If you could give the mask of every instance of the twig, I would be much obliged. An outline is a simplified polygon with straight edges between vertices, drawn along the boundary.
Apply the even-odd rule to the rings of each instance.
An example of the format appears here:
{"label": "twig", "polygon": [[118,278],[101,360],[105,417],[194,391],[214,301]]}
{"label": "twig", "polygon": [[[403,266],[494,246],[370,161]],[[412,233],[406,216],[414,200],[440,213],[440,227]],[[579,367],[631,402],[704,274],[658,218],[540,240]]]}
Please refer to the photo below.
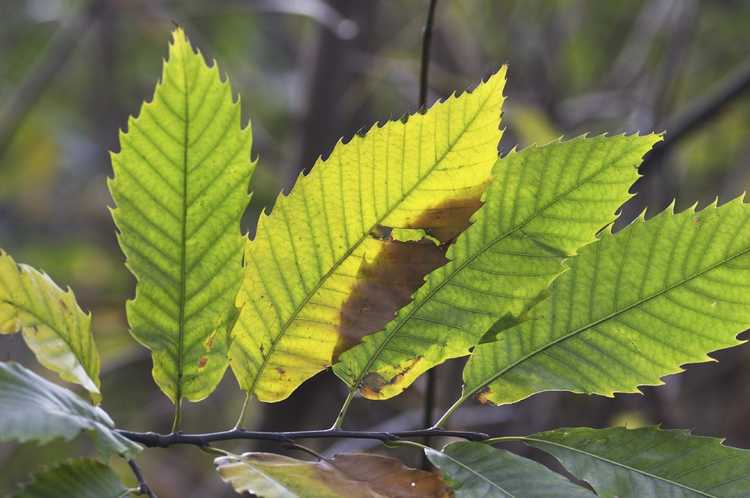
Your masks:
{"label": "twig", "polygon": [[142,473],[138,465],[133,459],[129,459],[128,463],[139,484],[138,493],[140,495],[144,495],[150,498],[158,498],[154,492],[150,488],[146,483]]}
{"label": "twig", "polygon": [[54,34],[41,58],[31,69],[28,74],[13,94],[6,99],[7,103],[0,112],[0,157],[4,154],[14,135],[26,116],[55,76],[65,65],[90,25],[94,22],[107,2],[103,0],[93,0],[89,2]]}
{"label": "twig", "polygon": [[285,443],[303,439],[331,439],[342,438],[379,440],[383,442],[389,442],[427,437],[452,437],[475,441],[481,441],[494,437],[486,433],[471,431],[451,431],[438,428],[393,432],[355,431],[332,429],[300,431],[272,432],[248,431],[241,429],[233,429],[219,432],[188,434],[178,432],[167,434],[160,434],[152,432],[135,432],[124,430],[116,430],[121,436],[147,447],[156,447],[165,448],[178,445],[191,445],[201,447],[205,447],[214,442],[242,440],[254,440],[273,441]]}
{"label": "twig", "polygon": [[[419,104],[420,110],[426,111],[425,107],[427,102],[431,44],[437,0],[430,0],[426,21],[423,32],[421,64],[420,79]],[[426,380],[423,417],[423,426],[428,427],[431,423],[435,404],[436,378],[436,371],[434,368],[428,371]],[[430,465],[425,455],[422,455],[422,467],[426,468]],[[429,437],[424,437],[424,444],[429,446]]]}

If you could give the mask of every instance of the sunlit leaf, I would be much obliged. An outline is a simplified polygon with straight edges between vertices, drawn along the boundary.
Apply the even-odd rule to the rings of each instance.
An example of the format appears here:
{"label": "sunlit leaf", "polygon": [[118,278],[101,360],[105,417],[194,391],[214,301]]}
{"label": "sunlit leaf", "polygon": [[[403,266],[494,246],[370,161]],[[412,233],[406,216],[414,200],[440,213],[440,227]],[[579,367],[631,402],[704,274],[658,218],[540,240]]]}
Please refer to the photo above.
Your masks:
{"label": "sunlit leaf", "polygon": [[117,206],[113,211],[121,246],[127,257],[127,265],[137,278],[136,296],[126,307],[132,335],[153,352],[153,377],[164,393],[177,404],[184,398],[196,401],[210,395],[227,368],[227,332],[225,326],[242,278],[241,268],[243,240],[240,230],[240,220],[247,206],[249,181],[255,166],[250,160],[251,126],[241,128],[241,105],[233,97],[229,82],[222,80],[217,64],[208,67],[202,55],[192,49],[183,31],[179,28],[174,31],[167,61],[152,101],[144,104],[138,117],[128,120],[128,132],[120,134],[121,152],[111,155],[115,175],[108,185]]}
{"label": "sunlit leaf", "polygon": [[466,355],[492,325],[508,314],[516,316],[523,312],[564,268],[561,262],[595,238],[596,232],[614,219],[615,210],[629,197],[628,190],[637,177],[637,167],[642,157],[660,137],[654,135],[578,138],[513,152],[498,161],[494,169],[495,178],[485,194],[483,206],[474,217],[474,222],[447,251],[448,263],[431,273],[410,304],[404,307],[382,332],[366,337],[363,343],[342,354],[334,370],[349,386],[368,398],[383,399],[398,394],[429,368],[450,358]]}
{"label": "sunlit leaf", "polygon": [[691,209],[678,214],[666,211],[645,222],[640,220],[615,235],[604,233],[598,242],[585,248],[570,264],[570,269],[553,284],[549,298],[531,310],[528,321],[497,334],[497,342],[479,345],[464,371],[464,398],[478,393],[481,400],[496,403],[511,403],[542,391],[561,390],[610,396],[617,392],[638,392],[639,385],[659,385],[665,375],[681,372],[683,364],[712,361],[706,353],[740,344],[735,336],[750,326],[750,211],[750,206],[737,199],[720,207],[711,206],[697,212]]}
{"label": "sunlit leaf", "polygon": [[470,215],[480,206],[480,198],[490,178],[501,133],[499,129],[505,74],[504,68],[469,93],[448,98],[421,114],[375,126],[363,136],[355,135],[348,143],[339,142],[326,160],[320,159],[308,174],[299,177],[290,195],[280,195],[271,214],[261,215],[255,239],[247,244],[245,277],[237,302],[242,311],[232,336],[231,365],[243,389],[265,402],[283,400],[305,380],[331,365],[337,355],[387,323],[421,283],[425,274],[444,263],[445,246],[467,226]]}
{"label": "sunlit leaf", "polygon": [[91,330],[91,315],[83,312],[79,306],[71,290],[64,291],[55,284],[49,276],[26,265],[20,265],[0,249],[0,334],[21,332],[25,341],[32,350],[41,364],[58,373],[63,380],[79,384],[91,393],[92,398],[97,402],[101,399],[99,374],[100,361]]}

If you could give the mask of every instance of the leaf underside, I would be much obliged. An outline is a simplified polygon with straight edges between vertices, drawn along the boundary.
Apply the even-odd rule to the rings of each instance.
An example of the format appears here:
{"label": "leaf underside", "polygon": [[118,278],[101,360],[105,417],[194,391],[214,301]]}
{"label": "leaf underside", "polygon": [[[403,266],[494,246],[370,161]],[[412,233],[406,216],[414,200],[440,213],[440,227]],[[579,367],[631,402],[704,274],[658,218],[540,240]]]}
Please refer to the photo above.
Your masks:
{"label": "leaf underside", "polygon": [[255,165],[250,160],[251,128],[241,128],[241,108],[239,100],[235,101],[228,81],[222,81],[217,65],[208,66],[201,55],[193,50],[182,30],[178,27],[152,101],[144,104],[138,117],[128,119],[128,132],[120,134],[121,152],[111,155],[115,177],[108,183],[116,205],[112,215],[119,230],[119,242],[127,258],[127,266],[137,278],[135,299],[127,303],[127,313],[132,335],[153,353],[153,376],[163,392],[175,403],[184,398],[196,401],[209,396],[227,368],[227,323],[241,279],[243,237],[240,231],[240,221],[249,200],[247,189]]}
{"label": "leaf underside", "polygon": [[63,380],[79,384],[89,391],[95,402],[101,401],[99,376],[100,361],[91,330],[91,316],[81,310],[71,290],[64,291],[55,284],[49,276],[25,265],[19,265],[7,254],[0,250],[0,334],[21,332],[25,341],[42,365],[58,373]]}
{"label": "leaf underside", "polygon": [[584,428],[562,429],[541,433],[525,438],[527,443],[553,455],[575,476],[588,482],[600,496],[626,498],[697,498],[701,497],[738,498],[750,496],[750,451],[724,446],[719,439],[695,436],[684,430],[665,430],[649,427],[631,430],[623,428],[595,429]]}
{"label": "leaf underside", "polygon": [[62,463],[44,471],[35,474],[32,481],[25,485],[11,498],[120,498],[128,495],[128,490],[113,471],[105,465],[95,460],[85,459],[79,459]]}
{"label": "leaf underside", "polygon": [[453,490],[456,498],[474,498],[481,497],[504,498],[594,498],[594,494],[542,465],[504,450],[494,448],[486,444],[474,442],[460,442],[447,445],[442,451],[429,448],[424,450],[431,463],[441,471]]}
{"label": "leaf underside", "polygon": [[464,370],[465,397],[478,392],[482,401],[513,403],[540,391],[559,390],[610,396],[617,392],[638,392],[639,385],[660,385],[664,375],[681,372],[683,364],[712,361],[706,353],[740,344],[735,336],[750,324],[750,208],[739,198],[720,207],[711,206],[697,212],[691,209],[678,214],[668,210],[646,221],[640,220],[614,235],[605,232],[599,241],[585,248],[570,264],[570,269],[553,283],[550,297],[531,310],[528,321],[498,334],[497,342],[479,345]]}
{"label": "leaf underside", "polygon": [[398,459],[372,454],[340,454],[329,460],[303,461],[280,455],[265,453],[247,453],[243,455],[221,457],[216,460],[217,469],[222,479],[229,484],[239,493],[247,492],[266,498],[449,498],[452,492],[437,474],[405,467]]}
{"label": "leaf underside", "polygon": [[18,364],[0,362],[0,441],[16,441],[21,442],[36,441],[44,443],[57,438],[71,440],[84,431],[90,431],[95,437],[95,441],[100,452],[105,455],[115,454],[132,455],[139,451],[140,447],[114,432],[114,423],[104,411],[84,401],[71,391],[50,382]]}
{"label": "leaf underside", "polygon": [[280,195],[271,214],[262,213],[255,238],[246,245],[245,276],[237,301],[241,313],[232,334],[231,365],[242,387],[262,401],[278,401],[285,398],[304,381],[331,365],[337,355],[384,326],[423,281],[424,275],[444,262],[445,246],[466,227],[471,214],[480,206],[480,197],[489,180],[500,137],[499,122],[505,74],[505,67],[471,92],[437,103],[426,112],[372,127],[364,136],[356,135],[347,143],[339,142],[326,160],[320,159],[308,174],[299,177],[290,195]]}
{"label": "leaf underside", "polygon": [[369,336],[359,345],[344,353],[333,369],[352,389],[359,388],[362,395],[372,399],[385,399],[400,393],[425,371],[449,358],[465,356],[491,326],[505,315],[517,316],[526,309],[564,268],[561,262],[595,238],[596,232],[614,219],[615,210],[629,198],[628,189],[637,178],[637,167],[643,156],[660,137],[656,135],[579,138],[513,152],[498,160],[494,168],[495,177],[484,197],[484,205],[474,216],[473,223],[447,251],[448,263],[429,274],[424,285],[415,293],[413,301],[402,309],[383,331]]}

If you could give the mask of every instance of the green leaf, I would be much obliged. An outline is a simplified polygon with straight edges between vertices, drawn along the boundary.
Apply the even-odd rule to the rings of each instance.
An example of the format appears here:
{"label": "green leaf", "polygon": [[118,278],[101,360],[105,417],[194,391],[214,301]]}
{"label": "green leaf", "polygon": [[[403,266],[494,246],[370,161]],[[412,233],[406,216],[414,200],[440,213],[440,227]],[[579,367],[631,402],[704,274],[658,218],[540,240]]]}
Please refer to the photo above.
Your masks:
{"label": "green leaf", "polygon": [[638,385],[660,385],[662,376],[680,372],[683,364],[711,361],[706,353],[739,344],[736,335],[750,326],[750,228],[750,207],[737,199],[720,207],[711,206],[699,212],[690,210],[677,214],[667,210],[646,222],[639,220],[615,235],[604,233],[598,242],[585,248],[570,264],[570,269],[553,284],[550,298],[532,309],[526,322],[498,334],[497,342],[479,345],[464,370],[464,394],[459,402],[479,392],[481,400],[499,404],[516,402],[540,391],[559,390],[610,396],[617,392],[638,392]]}
{"label": "green leaf", "polygon": [[541,433],[522,439],[531,445],[554,455],[573,475],[590,483],[599,496],[611,498],[695,498],[699,497],[736,498],[750,496],[750,451],[724,446],[719,439],[691,435],[687,430],[665,430],[649,427],[630,430],[623,428],[596,429],[584,428],[563,429]]}
{"label": "green leaf", "polygon": [[243,237],[240,231],[240,220],[248,204],[248,185],[255,166],[250,160],[251,128],[241,128],[241,104],[234,100],[229,82],[222,79],[217,65],[208,66],[201,55],[193,50],[183,31],[179,28],[174,31],[167,61],[151,102],[144,104],[138,118],[129,118],[127,133],[120,134],[121,152],[111,155],[115,177],[108,183],[117,207],[112,213],[119,231],[120,244],[127,257],[127,265],[137,279],[135,299],[128,302],[127,313],[132,335],[153,352],[153,377],[164,393],[176,404],[184,398],[197,402],[209,395],[221,379],[227,367],[227,333],[225,329],[241,279]]}
{"label": "green leaf", "polygon": [[110,417],[103,410],[84,401],[74,393],[48,381],[20,365],[12,362],[0,364],[0,441],[16,441],[21,442],[36,441],[44,443],[56,438],[71,440],[83,431],[89,431],[93,433],[100,452],[105,455],[115,454],[124,455],[134,455],[141,447],[114,432],[114,424]]}
{"label": "green leaf", "polygon": [[382,332],[366,337],[362,343],[343,354],[333,371],[353,389],[358,388],[363,396],[374,399],[385,399],[400,393],[425,371],[447,359],[467,355],[488,329],[506,314],[520,315],[564,268],[560,262],[594,239],[596,232],[613,220],[615,210],[629,197],[628,188],[637,178],[637,167],[642,157],[660,137],[656,135],[638,135],[572,139],[511,153],[498,161],[494,170],[495,178],[485,194],[484,205],[474,217],[473,225],[458,237],[447,253],[448,263],[431,273],[410,304],[404,307]]}
{"label": "green leaf", "polygon": [[[331,365],[336,356],[370,333],[381,329],[421,283],[424,275],[444,262],[445,245],[467,226],[469,217],[478,208],[496,159],[505,73],[505,67],[471,92],[435,104],[426,113],[372,127],[364,136],[356,135],[347,143],[339,142],[326,160],[319,160],[309,174],[300,176],[291,194],[280,196],[271,214],[261,214],[255,239],[247,244],[245,278],[237,301],[241,312],[232,336],[231,365],[242,387],[262,401],[279,401],[289,396],[302,382]],[[418,229],[425,230],[427,236],[415,241]]]}
{"label": "green leaf", "polygon": [[405,467],[398,459],[372,454],[340,454],[331,459],[316,461],[303,461],[280,455],[265,453],[248,453],[217,458],[215,462],[221,478],[240,494],[245,492],[265,498],[450,498],[450,489],[437,474]]}
{"label": "green leaf", "polygon": [[63,380],[80,384],[90,393],[96,403],[101,400],[99,376],[100,361],[91,330],[91,315],[83,312],[77,303],[72,290],[63,291],[45,274],[25,265],[19,265],[7,254],[0,250],[0,334],[21,332],[25,341],[42,365],[58,373]]}
{"label": "green leaf", "polygon": [[128,489],[123,484],[115,473],[107,466],[97,461],[88,459],[79,459],[62,463],[44,471],[35,474],[32,480],[11,498],[118,498],[130,496]]}
{"label": "green leaf", "polygon": [[440,470],[454,491],[456,498],[496,497],[501,498],[594,498],[594,494],[542,465],[504,450],[494,448],[486,444],[474,442],[460,442],[447,445],[441,452],[431,448],[424,449],[426,454],[432,464]]}

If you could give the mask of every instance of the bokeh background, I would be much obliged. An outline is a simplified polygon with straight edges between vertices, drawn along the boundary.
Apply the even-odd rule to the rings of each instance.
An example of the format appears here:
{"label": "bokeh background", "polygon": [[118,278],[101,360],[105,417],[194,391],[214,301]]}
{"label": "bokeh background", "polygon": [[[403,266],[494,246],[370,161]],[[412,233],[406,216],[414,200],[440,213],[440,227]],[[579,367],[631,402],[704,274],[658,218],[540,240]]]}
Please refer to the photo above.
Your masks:
{"label": "bokeh background", "polygon": [[[103,356],[103,405],[123,428],[168,432],[173,408],[150,379],[150,356],[128,336],[123,302],[134,294],[134,280],[123,266],[107,205],[112,205],[104,182],[111,173],[108,151],[117,147],[117,131],[153,91],[173,24],[180,23],[203,52],[217,59],[243,101],[243,113],[254,122],[254,154],[260,158],[244,228],[251,233],[259,212],[341,137],[416,109],[421,37],[428,0],[0,0],[0,245],[20,261],[48,271],[58,283],[72,286],[84,308],[93,311],[96,340]],[[429,89],[430,102],[472,85],[507,62],[510,66],[501,150],[583,133],[667,131],[668,147],[648,158],[638,196],[624,210],[625,223],[644,207],[660,210],[676,196],[678,208],[732,198],[744,191],[750,179],[750,63],[750,1],[649,0],[643,1],[558,0],[439,0],[437,11]],[[689,367],[686,374],[668,378],[666,386],[612,399],[556,393],[541,394],[512,407],[467,406],[452,419],[452,426],[512,434],[570,425],[653,424],[694,429],[698,434],[727,436],[729,444],[750,448],[750,347],[715,354],[721,363]],[[193,448],[149,451],[140,458],[147,478],[161,498],[220,497],[233,495],[214,475],[210,457]],[[251,404],[251,429],[268,430],[325,428],[331,424],[345,391],[329,372],[307,382],[290,400],[270,406]],[[92,453],[88,442],[0,446],[0,496],[14,489],[29,473],[64,457]],[[424,386],[421,380],[403,395],[387,402],[355,401],[348,423],[350,428],[395,430],[419,427]],[[229,427],[237,416],[242,397],[230,373],[215,394],[201,404],[186,406],[185,430],[210,431]],[[445,407],[459,394],[461,360],[438,368],[438,407]],[[37,365],[17,336],[1,336],[0,358]],[[311,441],[309,446],[326,454],[373,448],[367,441]],[[224,445],[233,451],[281,448],[249,443]],[[400,450],[397,454],[413,465],[418,464],[417,452]]]}

